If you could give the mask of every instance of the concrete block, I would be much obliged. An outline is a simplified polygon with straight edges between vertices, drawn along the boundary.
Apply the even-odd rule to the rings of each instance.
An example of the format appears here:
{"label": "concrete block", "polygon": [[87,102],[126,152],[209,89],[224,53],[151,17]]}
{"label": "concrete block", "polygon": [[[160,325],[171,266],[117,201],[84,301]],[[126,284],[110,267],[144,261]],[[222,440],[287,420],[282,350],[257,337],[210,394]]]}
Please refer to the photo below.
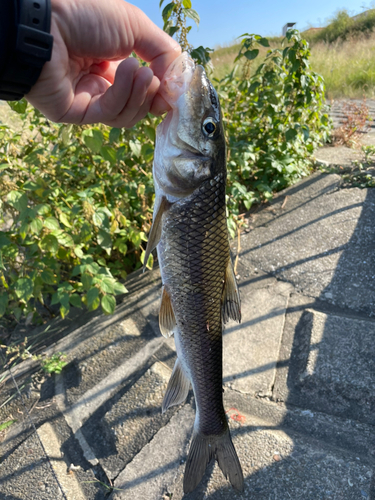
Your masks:
{"label": "concrete block", "polygon": [[369,463],[334,447],[330,447],[307,436],[278,428],[269,421],[245,413],[240,409],[230,414],[229,423],[233,440],[242,466],[245,480],[244,492],[240,493],[233,489],[225,478],[217,464],[210,463],[201,483],[195,491],[188,495],[183,495],[182,486],[184,466],[180,466],[175,482],[168,490],[173,500],[196,500],[200,499],[225,500],[301,500],[347,500],[372,499],[372,468]]}
{"label": "concrete block", "polygon": [[324,313],[308,308],[302,315],[296,328],[294,346],[292,352],[292,368],[289,373],[288,385],[290,389],[288,401],[299,405],[356,420],[375,425],[375,321],[365,320]]}
{"label": "concrete block", "polygon": [[263,270],[291,283],[304,294],[355,310],[364,312],[370,315],[375,313],[375,254],[373,250],[375,245],[375,233],[373,229],[373,223],[375,216],[375,190],[354,188],[350,189],[339,189],[339,177],[335,175],[326,176],[320,175],[309,178],[281,193],[270,206],[254,216],[252,223],[255,229],[242,237],[241,245],[244,249],[241,253],[241,258],[245,264]]}
{"label": "concrete block", "polygon": [[158,500],[162,499],[164,494],[173,483],[181,461],[186,457],[186,450],[191,435],[194,419],[194,411],[190,405],[186,405],[174,415],[166,426],[159,430],[152,440],[142,450],[123,470],[114,482],[115,489],[109,500],[127,500],[131,498],[137,499]]}
{"label": "concrete block", "polygon": [[241,299],[242,322],[238,325],[231,321],[224,331],[224,383],[236,390],[244,393],[270,395],[274,381],[288,297],[292,287],[287,283],[275,282],[270,286],[255,290],[250,283],[240,287]]}
{"label": "concrete block", "polygon": [[105,412],[101,418],[95,418],[83,428],[83,432],[88,439],[93,435],[98,436],[92,444],[101,465],[109,478],[113,481],[124,468],[142,449],[151,440],[161,427],[165,426],[179,407],[175,407],[162,414],[161,407],[165,392],[172,370],[168,365],[157,361],[146,372],[142,377]]}

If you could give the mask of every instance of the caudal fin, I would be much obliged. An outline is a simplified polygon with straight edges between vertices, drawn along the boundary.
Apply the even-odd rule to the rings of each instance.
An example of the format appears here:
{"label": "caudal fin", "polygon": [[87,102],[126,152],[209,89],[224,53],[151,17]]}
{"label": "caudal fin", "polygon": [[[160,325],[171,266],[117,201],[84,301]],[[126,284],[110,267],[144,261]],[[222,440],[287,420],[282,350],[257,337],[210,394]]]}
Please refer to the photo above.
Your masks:
{"label": "caudal fin", "polygon": [[243,492],[243,475],[241,466],[235,449],[232,442],[229,430],[228,428],[223,435],[217,436],[205,436],[194,431],[187,461],[185,471],[183,487],[185,493],[189,493],[197,487],[203,476],[208,464],[213,456],[215,457],[223,473],[235,489]]}

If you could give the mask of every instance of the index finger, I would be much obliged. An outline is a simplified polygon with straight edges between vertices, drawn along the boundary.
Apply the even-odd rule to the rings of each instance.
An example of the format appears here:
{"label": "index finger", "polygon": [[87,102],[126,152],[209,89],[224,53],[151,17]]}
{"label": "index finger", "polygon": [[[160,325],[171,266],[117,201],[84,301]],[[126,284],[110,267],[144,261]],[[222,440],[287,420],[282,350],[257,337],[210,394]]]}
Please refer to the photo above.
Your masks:
{"label": "index finger", "polygon": [[150,67],[156,76],[161,80],[166,70],[169,66],[181,53],[181,47],[176,41],[154,24],[139,8],[131,4],[126,4],[129,9],[128,15],[130,19],[134,40],[134,52],[145,61],[151,63]]}

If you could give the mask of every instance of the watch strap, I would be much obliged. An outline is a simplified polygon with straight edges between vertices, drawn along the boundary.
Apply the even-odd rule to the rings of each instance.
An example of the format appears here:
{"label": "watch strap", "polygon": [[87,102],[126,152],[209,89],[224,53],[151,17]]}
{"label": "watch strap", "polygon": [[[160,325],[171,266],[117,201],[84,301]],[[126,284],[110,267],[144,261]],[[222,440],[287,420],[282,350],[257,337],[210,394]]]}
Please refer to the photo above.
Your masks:
{"label": "watch strap", "polygon": [[51,59],[53,38],[50,34],[51,11],[50,0],[20,0],[16,5],[16,46],[11,50],[0,78],[0,99],[13,100],[18,100],[28,93],[39,78],[44,64]]}

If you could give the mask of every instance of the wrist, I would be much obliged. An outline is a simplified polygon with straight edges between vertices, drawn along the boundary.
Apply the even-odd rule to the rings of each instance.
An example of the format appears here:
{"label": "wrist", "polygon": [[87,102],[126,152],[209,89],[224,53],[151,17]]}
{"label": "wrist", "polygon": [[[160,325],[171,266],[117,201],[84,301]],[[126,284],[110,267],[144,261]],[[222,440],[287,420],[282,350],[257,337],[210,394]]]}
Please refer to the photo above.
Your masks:
{"label": "wrist", "polygon": [[28,93],[39,77],[43,66],[51,57],[53,39],[50,34],[51,9],[50,4],[50,0],[14,0],[14,12],[15,26],[13,26],[13,39],[8,51],[4,66],[0,75],[0,98],[8,100],[18,100]]}

